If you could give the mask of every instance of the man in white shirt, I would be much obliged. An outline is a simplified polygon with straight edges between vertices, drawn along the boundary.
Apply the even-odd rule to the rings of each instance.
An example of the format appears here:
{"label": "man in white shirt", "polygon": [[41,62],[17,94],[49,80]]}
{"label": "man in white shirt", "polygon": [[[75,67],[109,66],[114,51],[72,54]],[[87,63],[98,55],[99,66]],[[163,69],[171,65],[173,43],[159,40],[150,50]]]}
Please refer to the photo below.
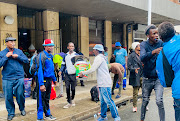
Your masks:
{"label": "man in white shirt", "polygon": [[[70,106],[75,106],[74,98],[75,96],[75,89],[77,81],[76,80],[76,70],[74,66],[71,61],[71,58],[77,55],[79,55],[75,52],[74,51],[74,43],[70,42],[69,44],[68,42],[68,47],[66,48],[70,51],[68,51],[63,59],[62,66],[61,64],[61,69],[60,69],[58,74],[59,74],[60,77],[61,75],[61,73],[64,72],[65,74],[65,83],[67,96],[67,100],[68,104],[63,107],[64,108],[66,109],[72,107]],[[72,97],[70,93],[70,88],[71,86],[72,95]]]}
{"label": "man in white shirt", "polygon": [[95,56],[94,62],[90,69],[86,71],[80,73],[79,75],[81,76],[89,74],[95,71],[97,72],[97,81],[99,89],[101,105],[101,117],[98,118],[98,121],[101,121],[108,120],[107,117],[106,113],[107,111],[107,105],[108,105],[111,112],[112,116],[114,119],[114,121],[120,121],[120,118],[115,104],[111,97],[111,91],[112,81],[109,72],[108,67],[106,61],[106,57],[102,54],[104,50],[103,46],[100,44],[96,44],[93,49],[93,53],[94,53],[96,57]]}

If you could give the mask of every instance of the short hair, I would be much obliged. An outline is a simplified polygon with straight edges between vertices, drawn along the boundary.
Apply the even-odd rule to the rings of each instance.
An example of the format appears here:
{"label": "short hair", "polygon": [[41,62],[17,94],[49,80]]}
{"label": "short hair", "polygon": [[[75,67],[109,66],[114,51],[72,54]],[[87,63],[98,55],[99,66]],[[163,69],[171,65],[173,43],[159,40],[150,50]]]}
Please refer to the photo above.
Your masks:
{"label": "short hair", "polygon": [[145,35],[149,35],[149,31],[152,29],[156,29],[157,27],[153,24],[149,25],[148,25],[145,30]]}
{"label": "short hair", "polygon": [[167,40],[165,39],[170,38],[174,36],[175,35],[175,31],[174,26],[172,23],[168,22],[164,22],[162,23],[158,26],[158,30],[160,38],[164,40]]}
{"label": "short hair", "polygon": [[68,45],[69,47],[69,44],[73,44],[74,46],[74,43],[73,42],[69,42]]}
{"label": "short hair", "polygon": [[107,51],[105,50],[109,48],[105,47],[104,47],[104,51]]}

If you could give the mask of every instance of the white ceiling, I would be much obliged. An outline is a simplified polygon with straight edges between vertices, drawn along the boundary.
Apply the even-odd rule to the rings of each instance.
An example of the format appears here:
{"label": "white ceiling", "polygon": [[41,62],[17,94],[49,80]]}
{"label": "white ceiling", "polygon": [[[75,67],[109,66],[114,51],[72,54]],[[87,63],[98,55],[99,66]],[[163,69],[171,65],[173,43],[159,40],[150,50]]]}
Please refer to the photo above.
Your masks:
{"label": "white ceiling", "polygon": [[[40,9],[46,9],[50,10],[55,11],[72,14],[79,15],[91,18],[99,19],[104,20],[111,20],[112,22],[125,23],[134,23],[147,24],[147,11],[133,7],[128,6],[120,3],[113,2],[109,0],[0,0],[1,2],[5,2],[15,4],[26,7]],[[175,24],[175,25],[180,24],[180,20],[174,20],[174,19],[163,16],[153,13],[152,14],[152,23],[157,24],[158,24],[164,21],[169,21]]]}

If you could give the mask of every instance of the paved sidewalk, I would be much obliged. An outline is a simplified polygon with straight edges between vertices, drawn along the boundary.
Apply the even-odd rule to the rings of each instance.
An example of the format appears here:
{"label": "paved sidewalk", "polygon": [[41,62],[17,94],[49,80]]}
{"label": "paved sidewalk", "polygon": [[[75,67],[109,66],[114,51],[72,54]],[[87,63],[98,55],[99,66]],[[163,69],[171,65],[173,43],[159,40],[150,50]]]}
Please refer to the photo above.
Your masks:
{"label": "paved sidewalk", "polygon": [[[96,103],[96,102],[91,101],[90,90],[95,84],[96,86],[96,81],[88,81],[90,82],[85,82],[85,87],[81,87],[79,83],[77,87],[76,88],[76,93],[75,100],[76,106],[68,109],[63,109],[63,106],[67,104],[66,98],[65,87],[64,90],[64,97],[50,101],[51,114],[55,117],[56,117],[58,121],[72,121],[77,120],[81,121],[86,118],[100,111],[100,102]],[[16,105],[16,115],[14,119],[12,120],[17,121],[36,121],[37,117],[36,104],[37,104],[36,100],[30,98],[26,98],[26,107],[27,115],[24,117],[20,115],[20,111],[18,109],[17,102]],[[115,99],[115,97],[118,91],[118,89],[115,90],[115,95],[113,96],[112,97],[116,104],[122,103],[123,102],[130,101],[131,98],[132,100],[132,87],[128,85],[127,88],[127,90],[122,90],[122,97],[118,99]],[[0,104],[0,121],[2,120],[3,121],[7,119],[7,113],[4,102],[5,101],[1,101]],[[57,87],[57,92],[59,95],[58,89]],[[142,92],[138,93],[141,94],[141,93]]]}

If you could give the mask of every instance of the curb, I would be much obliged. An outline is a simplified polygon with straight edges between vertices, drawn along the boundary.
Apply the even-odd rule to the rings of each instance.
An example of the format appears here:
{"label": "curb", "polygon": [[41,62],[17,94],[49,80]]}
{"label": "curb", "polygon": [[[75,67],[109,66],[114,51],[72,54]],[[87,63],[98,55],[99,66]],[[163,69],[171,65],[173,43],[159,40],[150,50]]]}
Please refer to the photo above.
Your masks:
{"label": "curb", "polygon": [[[65,117],[63,119],[61,118],[62,119],[57,119],[57,121],[82,121],[89,118],[94,116],[94,114],[98,114],[99,111],[100,113],[100,106],[97,106],[88,110],[86,110],[82,112],[75,114],[71,116]],[[121,96],[121,100],[115,101],[114,101],[117,107],[120,108],[122,106],[124,106],[132,102],[133,96],[130,96],[123,98]],[[142,93],[140,93],[139,95],[138,93],[138,98],[142,98]],[[108,111],[110,111],[109,109],[108,107]]]}

